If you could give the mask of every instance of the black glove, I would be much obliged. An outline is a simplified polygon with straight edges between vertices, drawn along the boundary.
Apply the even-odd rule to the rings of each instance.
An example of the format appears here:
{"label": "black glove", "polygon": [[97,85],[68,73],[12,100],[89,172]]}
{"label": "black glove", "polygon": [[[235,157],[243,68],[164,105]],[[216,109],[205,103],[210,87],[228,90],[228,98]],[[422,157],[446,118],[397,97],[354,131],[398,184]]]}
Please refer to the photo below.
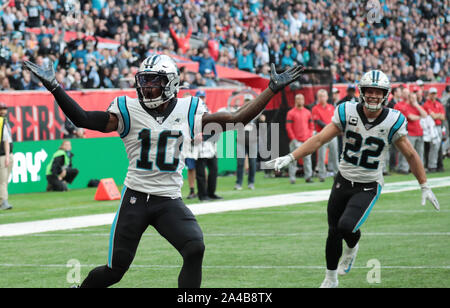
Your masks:
{"label": "black glove", "polygon": [[271,75],[270,79],[269,88],[275,93],[279,92],[282,89],[299,78],[305,66],[301,65],[295,66],[291,68],[280,74],[276,73],[275,65],[272,62],[271,67]]}
{"label": "black glove", "polygon": [[49,66],[45,69],[44,69],[33,63],[28,61],[24,61],[24,67],[33,73],[43,84],[50,92],[53,92],[59,85],[59,84],[56,79],[55,73],[52,60],[51,62],[50,60]]}

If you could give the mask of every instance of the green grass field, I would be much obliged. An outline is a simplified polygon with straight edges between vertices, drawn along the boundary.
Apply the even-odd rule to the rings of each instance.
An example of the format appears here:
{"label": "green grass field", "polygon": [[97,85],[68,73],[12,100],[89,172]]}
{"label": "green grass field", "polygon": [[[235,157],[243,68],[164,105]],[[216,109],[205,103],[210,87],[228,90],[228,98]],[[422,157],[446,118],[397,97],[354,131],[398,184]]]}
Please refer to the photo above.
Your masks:
{"label": "green grass field", "polygon": [[[326,212],[326,201],[287,206],[203,215],[197,217],[204,234],[206,247],[202,287],[211,288],[259,287],[278,288],[318,287],[323,279],[325,268],[324,249],[327,231]],[[350,275],[340,278],[340,287],[450,287],[450,189],[446,187],[433,189],[441,204],[441,212],[435,212],[431,205],[420,206],[421,194],[419,190],[381,195],[367,222],[363,225],[358,257]],[[81,280],[94,266],[105,264],[107,259],[110,226],[95,227],[11,237],[0,237],[0,287],[67,287],[71,285],[66,279],[69,269],[66,265],[69,260],[76,259],[81,263]],[[82,189],[61,193],[41,193],[12,195],[9,200],[15,209],[0,212],[0,224],[113,212],[117,209],[118,201],[97,202],[93,200],[95,189]],[[176,287],[182,259],[173,248],[150,227],[143,237],[132,266],[117,287]],[[218,194],[229,200],[257,196],[261,196],[311,190],[329,189],[332,182],[330,178],[324,183],[305,184],[303,179],[298,179],[297,184],[291,185],[287,178],[264,178],[262,173],[257,173],[256,190],[233,191],[235,177],[219,177]],[[374,267],[368,267],[368,262],[375,258],[380,265],[381,283],[368,283],[367,276]],[[385,178],[386,183],[415,179],[412,175],[392,175]],[[449,172],[428,175],[430,177],[450,176]],[[446,170],[450,170],[450,160],[446,159]],[[182,195],[188,194],[186,184]],[[187,204],[198,201],[185,200]]]}

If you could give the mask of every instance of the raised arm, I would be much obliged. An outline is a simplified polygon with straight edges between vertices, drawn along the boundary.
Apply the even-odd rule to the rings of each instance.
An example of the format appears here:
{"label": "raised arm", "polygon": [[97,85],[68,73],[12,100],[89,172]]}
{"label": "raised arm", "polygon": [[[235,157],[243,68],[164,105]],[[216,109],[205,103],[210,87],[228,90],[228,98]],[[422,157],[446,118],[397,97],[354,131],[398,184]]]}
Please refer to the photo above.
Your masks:
{"label": "raised arm", "polygon": [[299,78],[304,67],[301,65],[293,67],[280,74],[276,74],[274,63],[271,66],[271,75],[269,87],[265,90],[257,97],[252,101],[244,105],[235,112],[219,112],[211,114],[205,114],[202,119],[202,128],[211,123],[219,124],[225,131],[228,123],[233,124],[241,123],[244,125],[248,124],[253,119],[260,114],[275,94],[288,85]]}
{"label": "raised arm", "polygon": [[72,121],[75,126],[95,130],[102,132],[111,132],[116,130],[118,126],[118,120],[115,115],[104,111],[86,111],[80,107],[78,103],[74,100],[64,91],[56,80],[53,64],[51,62],[48,68],[44,69],[29,61],[24,61],[24,67],[32,72],[52,94],[60,107],[68,118]]}

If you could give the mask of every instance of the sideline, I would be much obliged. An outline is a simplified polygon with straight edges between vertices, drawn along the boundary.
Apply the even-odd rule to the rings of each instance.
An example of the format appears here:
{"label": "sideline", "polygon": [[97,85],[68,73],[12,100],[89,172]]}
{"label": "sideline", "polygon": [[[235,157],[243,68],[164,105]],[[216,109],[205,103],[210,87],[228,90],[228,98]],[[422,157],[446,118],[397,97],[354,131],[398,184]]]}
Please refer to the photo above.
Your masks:
{"label": "sideline", "polygon": [[[209,202],[187,205],[195,215],[199,215],[260,208],[276,207],[281,206],[324,201],[328,200],[330,189],[326,190],[321,190],[259,197],[221,201]],[[59,218],[27,222],[6,224],[0,225],[0,237],[24,235],[52,231],[58,231],[106,225],[110,225],[114,219],[115,213],[109,213],[65,218]],[[383,188],[382,193],[393,193],[420,189],[416,180],[414,181],[410,181],[391,183],[387,183]],[[432,188],[450,186],[450,177],[436,178],[428,179],[428,183]]]}

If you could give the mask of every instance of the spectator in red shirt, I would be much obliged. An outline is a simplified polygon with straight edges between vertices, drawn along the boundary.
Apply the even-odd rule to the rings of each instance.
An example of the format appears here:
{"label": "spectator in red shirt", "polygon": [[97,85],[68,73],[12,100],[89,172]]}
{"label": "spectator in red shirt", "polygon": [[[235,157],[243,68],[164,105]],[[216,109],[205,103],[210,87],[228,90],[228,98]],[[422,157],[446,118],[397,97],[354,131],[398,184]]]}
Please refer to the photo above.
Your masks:
{"label": "spectator in red shirt", "polygon": [[394,106],[393,108],[400,111],[403,115],[405,109],[408,104],[407,102],[409,98],[410,92],[407,88],[403,88],[402,91],[401,97]]}
{"label": "spectator in red shirt", "polygon": [[208,49],[211,56],[214,60],[214,61],[218,61],[219,55],[219,42],[216,38],[216,36],[215,32],[211,32],[210,35],[210,36],[207,42]]}
{"label": "spectator in red shirt", "polygon": [[[286,128],[288,136],[290,140],[290,150],[291,152],[297,148],[313,135],[314,125],[311,112],[305,107],[305,100],[303,94],[297,94],[295,97],[295,107],[290,110],[287,114],[286,123]],[[311,155],[307,155],[303,160],[304,175],[306,183],[312,183],[312,168]],[[291,184],[295,184],[297,167],[297,162],[292,162],[289,166],[289,175]]]}
{"label": "spectator in red shirt", "polygon": [[[407,101],[408,101],[410,93],[409,89],[405,87],[402,84],[398,87],[400,88],[397,101],[392,108],[393,108],[399,111],[403,114],[405,114],[405,109],[408,105]],[[394,149],[394,154],[392,155],[396,155],[392,158],[393,162],[394,163],[390,166],[391,171],[394,170],[398,170],[399,158],[400,160],[399,155],[397,149],[394,147],[390,147]]]}
{"label": "spectator in red shirt", "polygon": [[185,55],[188,50],[190,49],[190,45],[189,41],[192,34],[192,28],[190,27],[189,26],[187,34],[182,33],[178,34],[176,32],[173,28],[172,25],[169,29],[172,36],[176,42],[179,52],[183,55]]}
{"label": "spectator in red shirt", "polygon": [[[318,134],[327,124],[331,123],[335,108],[332,104],[328,104],[328,94],[326,90],[320,89],[317,93],[317,103],[312,109],[312,117],[315,124],[315,130]],[[338,168],[338,150],[337,139],[333,138],[331,141],[319,148],[318,155],[319,181],[323,182],[327,174],[327,169],[325,165],[325,160],[326,150],[329,149],[328,158],[328,169],[336,175]]]}
{"label": "spectator in red shirt", "polygon": [[[429,91],[429,98],[422,107],[432,117],[435,122],[437,132],[440,140],[442,140],[443,134],[443,129],[442,125],[446,119],[445,110],[443,106],[437,99],[437,89],[433,87]],[[432,172],[436,172],[439,164],[439,155],[441,161],[443,156],[439,154],[442,142],[437,143],[430,143],[429,147],[429,151],[427,154],[427,163],[428,171]],[[442,160],[440,164],[442,167]]]}
{"label": "spectator in red shirt", "polygon": [[[416,93],[409,93],[409,97],[404,108],[403,107],[401,111],[407,119],[408,123],[407,127],[408,133],[408,138],[411,143],[417,152],[423,162],[424,143],[423,138],[423,130],[420,121],[421,118],[425,118],[427,115],[426,111],[420,106],[418,102]],[[399,154],[399,161],[398,168],[397,172],[404,174],[409,174],[409,167],[408,163],[406,159],[403,155]]]}

